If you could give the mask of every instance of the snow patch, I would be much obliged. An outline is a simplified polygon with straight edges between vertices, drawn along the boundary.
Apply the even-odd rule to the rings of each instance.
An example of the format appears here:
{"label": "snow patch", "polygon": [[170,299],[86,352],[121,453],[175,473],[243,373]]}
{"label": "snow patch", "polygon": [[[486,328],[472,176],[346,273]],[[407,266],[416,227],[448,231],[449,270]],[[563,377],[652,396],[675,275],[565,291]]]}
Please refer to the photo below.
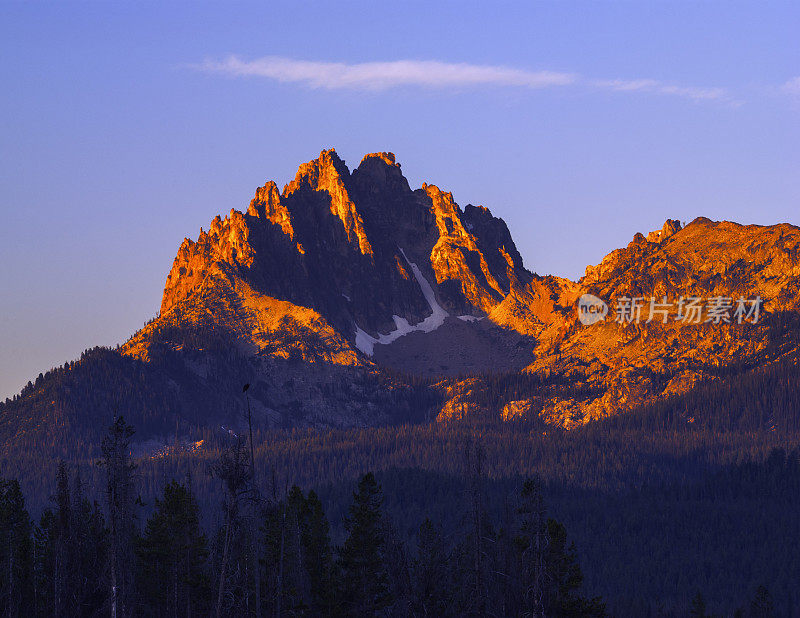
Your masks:
{"label": "snow patch", "polygon": [[377,341],[377,339],[373,338],[356,324],[355,327],[356,328],[355,345],[360,351],[372,357],[374,349],[374,345]]}
{"label": "snow patch", "polygon": [[421,330],[424,332],[430,332],[438,328],[442,325],[449,314],[437,302],[434,291],[431,285],[424,276],[418,266],[408,259],[403,249],[399,248],[401,253],[411,267],[415,277],[420,287],[422,292],[432,311],[431,315],[426,318],[414,327],[415,330]]}
{"label": "snow patch", "polygon": [[470,315],[460,315],[462,316],[457,316],[459,320],[461,320],[467,322],[474,322],[479,321],[483,319],[483,317],[478,317]]}
{"label": "snow patch", "polygon": [[401,247],[400,252],[409,265],[431,310],[431,314],[426,318],[416,325],[412,325],[403,317],[392,315],[395,323],[395,330],[387,334],[379,334],[377,338],[373,337],[367,333],[356,324],[356,331],[355,344],[357,348],[367,355],[372,356],[375,344],[388,345],[400,337],[415,331],[419,331],[427,333],[437,329],[442,325],[449,314],[437,302],[433,288],[424,276],[418,266],[409,260]]}

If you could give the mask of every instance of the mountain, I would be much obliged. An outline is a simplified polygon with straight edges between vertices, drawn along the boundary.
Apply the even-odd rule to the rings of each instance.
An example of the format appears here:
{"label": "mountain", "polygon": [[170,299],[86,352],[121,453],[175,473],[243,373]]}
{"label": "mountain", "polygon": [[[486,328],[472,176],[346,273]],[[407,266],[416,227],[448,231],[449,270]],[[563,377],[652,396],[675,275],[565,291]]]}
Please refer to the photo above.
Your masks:
{"label": "mountain", "polygon": [[[796,366],[800,271],[800,229],[790,225],[761,226],[711,221],[701,216],[683,228],[677,220],[667,220],[662,228],[647,235],[637,233],[627,247],[613,251],[596,266],[589,266],[580,282],[536,278],[520,293],[512,294],[489,316],[493,321],[536,336],[535,360],[526,367],[527,373],[558,373],[603,394],[585,399],[540,397],[516,403],[516,409],[528,414],[533,409],[550,421],[568,426],[616,414],[651,400],[682,394],[715,377],[724,367],[741,371],[787,360]],[[608,301],[610,313],[604,321],[586,327],[575,317],[579,297],[587,293]],[[622,319],[616,320],[620,298],[641,305],[639,320],[629,313]],[[690,297],[696,297],[703,313],[689,315]],[[677,320],[681,298],[684,302],[684,315],[698,319]],[[740,305],[748,312],[758,308],[758,314],[736,316]],[[725,311],[709,312],[714,303]]]}
{"label": "mountain", "polygon": [[[243,383],[251,383],[249,404],[257,427],[318,426],[343,427],[464,418],[533,419],[567,428],[689,392],[702,384],[724,379],[724,371],[744,373],[769,363],[796,363],[800,298],[800,229],[790,225],[756,226],[697,219],[685,226],[672,219],[647,236],[636,234],[629,246],[612,252],[577,282],[527,271],[506,224],[482,206],[459,206],[451,194],[430,183],[412,191],[392,153],[367,154],[352,173],[333,149],[304,164],[282,191],[271,181],[258,188],[247,209],[215,218],[196,240],[184,239],[168,274],[159,314],[119,348],[87,351],[81,359],[48,372],[0,407],[0,438],[7,449],[45,446],[68,454],[72,434],[92,441],[115,413],[122,413],[140,429],[140,438],[156,446],[210,427],[235,432],[242,428]],[[691,324],[675,319],[680,297],[731,299],[727,319]],[[584,293],[607,302],[608,316],[595,324],[583,325],[579,312]],[[651,298],[670,302],[672,314],[646,323]],[[642,305],[642,320],[623,314],[615,321],[620,298]],[[749,310],[760,297],[759,313],[739,321],[734,314],[740,297]]]}

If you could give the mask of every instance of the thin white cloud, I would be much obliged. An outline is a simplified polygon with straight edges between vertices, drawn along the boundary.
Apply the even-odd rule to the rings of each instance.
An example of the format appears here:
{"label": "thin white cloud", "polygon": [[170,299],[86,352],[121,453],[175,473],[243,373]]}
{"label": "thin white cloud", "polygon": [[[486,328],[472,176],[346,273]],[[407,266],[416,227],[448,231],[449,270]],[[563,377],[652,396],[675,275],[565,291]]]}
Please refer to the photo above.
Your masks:
{"label": "thin white cloud", "polygon": [[246,61],[233,55],[221,61],[207,61],[197,67],[204,71],[217,72],[234,76],[257,76],[284,82],[302,83],[314,88],[337,89],[381,90],[401,86],[421,86],[435,88],[488,85],[540,88],[573,84],[576,78],[571,74],[547,71],[530,71],[498,66],[407,60],[350,64],[327,62],[305,61],[273,56]]}
{"label": "thin white cloud", "polygon": [[624,92],[643,92],[677,96],[694,100],[730,100],[730,96],[725,89],[716,87],[688,87],[665,83],[652,79],[637,79],[633,80],[615,79],[613,80],[592,80],[592,85],[601,88]]}
{"label": "thin white cloud", "polygon": [[562,86],[588,85],[597,88],[619,92],[637,92],[676,96],[696,101],[716,101],[737,104],[723,88],[681,86],[650,79],[637,79],[589,80],[572,73],[548,71],[533,71],[502,66],[410,60],[356,63],[352,64],[331,62],[306,61],[277,56],[269,56],[246,61],[232,54],[223,60],[209,60],[191,67],[202,71],[238,77],[261,77],[285,83],[298,83],[314,88],[380,91],[403,86],[414,86],[430,88],[449,88],[487,86],[507,86],[534,89]]}
{"label": "thin white cloud", "polygon": [[800,76],[790,79],[781,86],[782,91],[791,95],[800,96]]}

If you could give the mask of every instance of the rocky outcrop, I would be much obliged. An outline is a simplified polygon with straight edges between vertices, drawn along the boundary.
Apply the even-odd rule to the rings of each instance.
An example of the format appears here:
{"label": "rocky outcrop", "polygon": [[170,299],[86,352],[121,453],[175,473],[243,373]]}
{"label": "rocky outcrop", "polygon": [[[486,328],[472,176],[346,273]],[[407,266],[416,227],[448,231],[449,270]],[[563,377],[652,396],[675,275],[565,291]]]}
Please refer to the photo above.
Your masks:
{"label": "rocky outcrop", "polygon": [[283,197],[288,198],[302,191],[309,202],[317,201],[307,192],[323,193],[322,200],[330,210],[340,221],[349,244],[355,245],[363,255],[371,256],[373,252],[365,230],[361,216],[351,199],[345,186],[345,180],[349,178],[349,170],[333,149],[322,151],[318,159],[309,162],[300,166],[294,180],[284,188]]}
{"label": "rocky outcrop", "polygon": [[[726,366],[747,367],[773,362],[798,351],[798,329],[781,316],[796,316],[800,303],[800,229],[789,225],[748,226],[699,218],[685,226],[672,218],[646,236],[638,232],[627,246],[613,251],[576,281],[528,272],[505,223],[481,205],[460,207],[452,194],[430,183],[412,190],[392,152],[367,154],[352,173],[333,149],[300,167],[282,193],[272,180],[259,187],[246,209],[215,217],[206,231],[181,243],[165,284],[160,314],[119,349],[131,366],[146,367],[160,394],[152,401],[169,401],[190,426],[240,417],[242,381],[252,382],[253,410],[264,425],[360,425],[439,418],[440,422],[467,419],[538,420],[568,428],[686,392],[717,376]],[[672,319],[647,321],[650,298],[676,300],[686,296],[763,298],[761,324],[728,322],[687,324]],[[607,318],[589,326],[578,320],[578,300],[587,293],[608,302]],[[642,301],[640,320],[614,321],[617,300],[628,297]],[[397,375],[424,376],[437,383],[426,387]]]}
{"label": "rocky outcrop", "polygon": [[[759,356],[770,342],[764,326],[724,323],[711,326],[646,320],[650,298],[677,300],[681,296],[762,297],[767,316],[800,307],[800,230],[790,225],[748,226],[699,218],[685,226],[673,218],[646,236],[638,232],[627,246],[610,253],[578,282],[528,272],[504,222],[482,206],[468,205],[462,210],[451,194],[430,183],[412,191],[392,152],[367,154],[352,174],[334,150],[324,150],[318,158],[300,166],[295,179],[280,193],[272,181],[259,188],[245,213],[233,210],[223,219],[218,216],[196,241],[184,240],[168,276],[159,319],[136,336],[126,347],[127,353],[146,360],[153,345],[186,346],[186,338],[175,340],[174,332],[212,333],[221,341],[234,342],[241,354],[374,371],[373,361],[413,374],[458,375],[519,368],[543,379],[553,375],[583,386],[582,395],[535,395],[493,404],[498,409],[489,411],[480,378],[444,386],[440,420],[489,414],[510,420],[532,415],[566,427],[615,414],[644,402],[685,392],[711,376],[702,366],[719,366]],[[609,303],[607,319],[587,327],[577,321],[577,300],[587,292]],[[615,302],[622,297],[639,297],[643,306],[640,323],[615,322]]]}
{"label": "rocky outcrop", "polygon": [[[514,288],[522,288],[532,281],[504,223],[485,208],[468,205],[463,211],[449,193],[427,184],[413,192],[392,153],[367,154],[352,174],[334,150],[325,150],[315,159],[300,166],[294,179],[280,192],[272,180],[259,187],[244,213],[233,209],[224,218],[219,216],[194,240],[184,239],[166,281],[160,315],[123,346],[122,353],[150,364],[170,353],[184,359],[190,375],[198,366],[213,367],[230,354],[261,367],[288,362],[287,367],[305,367],[308,400],[301,406],[305,411],[273,409],[267,416],[272,419],[293,418],[292,423],[319,422],[315,411],[325,410],[333,425],[372,422],[386,414],[350,401],[339,414],[320,398],[334,374],[357,383],[376,371],[372,351],[406,331],[418,334],[403,341],[391,355],[375,355],[397,369],[414,372],[417,341],[424,341],[429,375],[484,371],[488,366],[518,368],[530,362],[529,340],[494,324],[474,322],[499,306]],[[366,391],[359,396],[366,401],[387,396],[385,390]],[[426,334],[444,324],[449,325],[430,340]],[[203,370],[203,379],[212,382],[217,371]],[[452,333],[457,333],[458,345],[449,345]],[[272,384],[276,378],[263,376],[263,384]],[[449,349],[446,368],[442,360]]]}
{"label": "rocky outcrop", "polygon": [[[782,315],[795,315],[800,307],[800,229],[786,224],[771,226],[742,225],[699,218],[682,228],[679,222],[668,219],[661,231],[647,236],[638,233],[627,247],[610,252],[599,265],[587,267],[585,277],[576,284],[558,285],[563,305],[573,303],[568,313],[554,303],[552,312],[541,294],[523,304],[516,320],[538,335],[539,346],[527,371],[537,374],[558,373],[598,388],[600,395],[583,399],[559,399],[549,402],[541,412],[544,417],[567,426],[620,413],[653,400],[686,392],[712,376],[706,368],[759,365],[797,352],[797,336],[781,327]],[[576,301],[583,293],[590,293],[609,303],[609,314],[605,320],[587,327],[578,322]],[[697,325],[676,320],[681,297],[699,296],[705,309]],[[752,319],[740,322],[734,315],[737,299],[763,299],[759,321],[754,325]],[[614,321],[619,300],[638,297],[642,306],[639,320]],[[710,317],[707,307],[715,297],[732,302],[727,320]],[[649,322],[651,297],[655,303],[665,303],[666,316],[657,313]],[[540,324],[546,315],[551,315],[558,334]]]}
{"label": "rocky outcrop", "polygon": [[181,303],[187,303],[213,272],[223,273],[228,282],[245,281],[256,293],[312,309],[352,342],[357,328],[375,336],[395,329],[395,315],[414,325],[427,317],[430,307],[410,266],[416,263],[442,305],[451,313],[483,315],[501,302],[514,283],[530,279],[505,224],[484,208],[469,206],[463,212],[450,195],[429,184],[413,193],[392,153],[367,154],[352,175],[334,150],[324,150],[318,158],[300,166],[294,180],[280,194],[272,181],[259,188],[245,213],[232,210],[224,219],[214,218],[208,232],[202,231],[196,241],[184,240],[166,282],[161,312],[164,316]]}

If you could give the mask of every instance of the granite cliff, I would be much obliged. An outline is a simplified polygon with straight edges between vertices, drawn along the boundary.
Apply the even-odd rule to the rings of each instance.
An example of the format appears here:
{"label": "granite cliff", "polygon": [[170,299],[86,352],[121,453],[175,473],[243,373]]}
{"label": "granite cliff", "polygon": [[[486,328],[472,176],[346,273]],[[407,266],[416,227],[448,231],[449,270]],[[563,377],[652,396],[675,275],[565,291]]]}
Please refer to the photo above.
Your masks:
{"label": "granite cliff", "polygon": [[[272,180],[259,187],[248,207],[215,218],[195,240],[183,240],[167,277],[159,314],[114,353],[115,374],[154,394],[131,412],[152,420],[151,434],[241,423],[241,383],[250,382],[255,419],[263,427],[316,425],[343,426],[471,418],[523,419],[569,427],[691,391],[696,385],[723,379],[724,370],[746,372],[773,362],[797,363],[800,292],[800,229],[787,224],[760,226],[697,219],[686,225],[668,218],[662,228],[646,235],[637,233],[628,246],[611,252],[577,282],[527,271],[506,224],[483,206],[459,206],[452,194],[428,183],[413,191],[391,152],[368,154],[352,172],[333,149],[301,166],[281,192]],[[97,375],[96,360],[71,363],[55,371],[64,388],[35,387],[2,407],[0,417],[7,426],[36,401],[38,416],[14,429],[17,438],[49,416],[80,425],[79,417],[103,414],[119,396]],[[728,319],[679,320],[681,298],[730,299]],[[587,293],[607,302],[607,318],[589,326],[580,321],[580,298]],[[762,299],[757,319],[737,320],[734,313],[738,299]],[[492,381],[495,374],[518,375],[526,387],[500,388]],[[620,299],[633,299],[639,315],[618,316]],[[648,320],[651,302],[670,305],[670,309]],[[90,407],[75,393],[94,392]],[[169,402],[162,411],[152,409],[155,401]]]}

